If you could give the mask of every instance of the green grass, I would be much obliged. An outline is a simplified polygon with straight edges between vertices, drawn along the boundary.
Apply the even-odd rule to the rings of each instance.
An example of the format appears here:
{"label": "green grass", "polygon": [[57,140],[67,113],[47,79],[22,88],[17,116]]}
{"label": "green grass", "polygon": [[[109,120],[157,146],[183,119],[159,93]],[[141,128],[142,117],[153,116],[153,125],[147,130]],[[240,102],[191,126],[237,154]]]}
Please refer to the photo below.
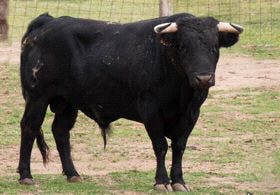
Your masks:
{"label": "green grass", "polygon": [[97,184],[93,181],[91,177],[83,176],[83,183],[66,183],[65,178],[60,175],[35,175],[36,179],[36,186],[26,186],[20,185],[17,181],[17,177],[0,177],[0,193],[13,194],[30,194],[28,193],[35,194],[103,194],[106,192],[106,188]]}
{"label": "green grass", "polygon": [[[239,53],[251,55],[260,58],[279,58],[280,54],[280,5],[277,0],[263,1],[255,1],[241,0],[237,1],[225,0],[227,1],[215,0],[210,1],[208,0],[173,0],[173,7],[174,13],[184,12],[188,12],[198,16],[212,16],[222,21],[227,21],[237,23],[244,26],[245,30],[240,39],[240,43],[230,49],[223,49],[222,52]],[[54,16],[71,15],[69,16],[97,19],[118,22],[130,22],[144,19],[153,18],[158,16],[158,0],[147,1],[141,0],[130,0],[126,1],[118,0],[114,1],[92,0],[28,0],[24,1],[20,0],[10,0],[9,20],[10,28],[9,35],[12,41],[18,41],[22,36],[31,20],[42,13],[47,12]]]}
{"label": "green grass", "polygon": [[[280,107],[279,103],[280,93],[279,86],[267,88],[248,88],[244,89],[211,91],[209,97],[201,110],[201,116],[189,139],[188,147],[183,160],[183,168],[186,181],[192,187],[192,194],[200,194],[239,193],[253,192],[258,194],[280,192],[280,144]],[[120,194],[127,192],[155,193],[152,187],[154,180],[154,168],[155,162],[150,140],[141,124],[121,119],[112,124],[113,131],[109,138],[106,151],[103,150],[103,143],[97,125],[91,120],[80,113],[75,126],[71,133],[71,141],[73,149],[73,158],[78,170],[81,164],[86,166],[86,171],[83,172],[84,182],[80,184],[68,184],[63,176],[54,174],[42,174],[47,170],[38,168],[33,171],[34,177],[38,184],[32,187],[22,186],[16,183],[18,177],[15,173],[18,157],[18,149],[20,138],[19,122],[23,112],[24,104],[21,94],[18,72],[18,66],[5,63],[0,65],[0,100],[1,104],[0,119],[0,193],[17,194],[21,193],[44,194],[51,194],[55,193],[64,194]],[[43,127],[46,140],[52,151],[56,151],[54,140],[50,129],[54,114],[48,111]],[[98,173],[106,170],[116,164],[121,166],[100,175]],[[170,152],[168,152],[166,166],[170,169]],[[42,159],[33,159],[31,165],[40,163]],[[53,170],[51,165],[48,170]]]}
{"label": "green grass", "polygon": [[146,172],[142,172],[131,170],[133,171],[121,172],[114,172],[110,174],[110,175],[116,184],[116,188],[122,190],[128,190],[144,192],[152,192],[151,184],[153,184],[154,180],[153,182],[154,175],[153,171]]}
{"label": "green grass", "polygon": [[[112,178],[116,183],[114,187],[115,187],[119,190],[125,191],[126,190],[133,191],[142,192],[150,194],[158,194],[151,187],[151,183],[153,183],[154,172],[152,171],[141,172],[132,170],[133,171],[119,172],[114,172],[110,174]],[[191,193],[189,194],[208,193],[212,194],[215,193],[219,193],[219,189],[217,189],[209,187],[203,187],[196,184],[200,184],[199,180],[209,177],[209,175],[204,173],[205,172],[192,172],[194,173],[189,173],[185,175],[189,182],[195,183],[195,184]],[[183,193],[175,193],[178,194],[185,194]]]}
{"label": "green grass", "polygon": [[253,173],[239,173],[241,174],[236,174],[235,177],[236,177],[236,181],[241,182],[257,182],[261,180],[260,178]]}
{"label": "green grass", "polygon": [[[5,177],[7,176],[0,177],[0,193],[17,194],[77,194],[121,194],[124,192],[136,193],[138,192],[148,194],[159,194],[153,188],[151,184],[153,183],[153,171],[148,171],[142,172],[131,170],[132,171],[118,172],[114,172],[105,177],[112,181],[108,182],[101,178],[97,178],[90,176],[82,175],[83,182],[79,183],[67,183],[64,177],[60,175],[36,175],[36,186],[23,186],[17,183],[17,177]],[[189,181],[193,183],[192,191],[190,194],[199,194],[203,193],[214,194],[218,194],[222,192],[220,188],[208,187],[202,186],[206,184],[200,181],[201,180],[211,176],[204,173],[198,172],[194,172],[186,175]],[[226,186],[227,191],[238,192],[230,186]],[[175,193],[178,194],[185,194],[183,193]]]}
{"label": "green grass", "polygon": [[280,151],[278,150],[279,151],[275,151],[273,155],[274,162],[275,164],[274,163],[272,171],[279,179],[280,175],[280,168],[279,170],[280,166]]}

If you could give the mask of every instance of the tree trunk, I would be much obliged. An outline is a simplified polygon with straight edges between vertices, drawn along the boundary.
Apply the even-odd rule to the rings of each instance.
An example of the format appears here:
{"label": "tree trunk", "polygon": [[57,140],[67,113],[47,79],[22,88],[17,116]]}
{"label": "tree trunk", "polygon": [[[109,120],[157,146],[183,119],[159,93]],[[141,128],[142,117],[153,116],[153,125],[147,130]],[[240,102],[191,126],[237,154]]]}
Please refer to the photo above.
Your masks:
{"label": "tree trunk", "polygon": [[8,0],[0,0],[0,41],[7,40],[8,36],[8,24],[7,20],[8,14]]}
{"label": "tree trunk", "polygon": [[172,14],[172,6],[171,1],[173,0],[160,0],[160,9],[159,7],[160,16],[168,16]]}

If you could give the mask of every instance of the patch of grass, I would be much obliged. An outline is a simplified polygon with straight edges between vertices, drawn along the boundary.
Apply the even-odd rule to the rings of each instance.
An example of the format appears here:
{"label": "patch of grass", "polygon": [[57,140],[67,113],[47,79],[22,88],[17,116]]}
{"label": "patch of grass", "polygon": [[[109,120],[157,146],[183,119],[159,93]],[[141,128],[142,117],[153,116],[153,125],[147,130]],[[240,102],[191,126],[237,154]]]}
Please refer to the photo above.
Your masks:
{"label": "patch of grass", "polygon": [[279,149],[273,153],[273,156],[274,162],[272,171],[275,176],[279,178],[280,178],[280,149]]}
{"label": "patch of grass", "polygon": [[242,173],[238,174],[235,174],[235,180],[238,182],[256,182],[260,181],[260,178],[253,173]]}
{"label": "patch of grass", "polygon": [[[253,102],[253,106],[249,107],[249,108],[247,107],[248,112],[254,114],[258,114],[270,112],[275,112],[273,113],[279,112],[280,108],[280,92],[278,91],[264,91],[262,92],[257,94],[254,99]],[[257,105],[258,109],[253,109],[256,108]]]}
{"label": "patch of grass", "polygon": [[207,173],[201,171],[199,172],[193,172],[185,173],[184,175],[186,179],[186,181],[191,183],[200,181],[201,180],[209,177],[210,175]]}
{"label": "patch of grass", "polygon": [[227,99],[222,99],[222,102],[233,105],[240,106],[246,112],[250,114],[259,114],[267,112],[278,112],[280,109],[280,103],[279,105],[280,97],[280,92],[276,89],[267,90],[263,89],[248,89],[246,88],[241,90],[242,91],[238,93],[232,97]]}
{"label": "patch of grass", "polygon": [[9,194],[23,194],[27,193],[42,194],[79,194],[103,194],[107,192],[104,186],[97,185],[92,179],[91,177],[84,177],[83,182],[79,183],[67,183],[65,177],[57,175],[35,175],[37,185],[32,186],[20,185],[17,181],[17,177],[0,177],[0,193]]}
{"label": "patch of grass", "polygon": [[114,172],[110,174],[112,178],[116,183],[116,189],[125,190],[130,190],[142,192],[152,192],[152,186],[154,182],[154,172],[152,171],[142,172],[132,170],[134,171],[120,172]]}
{"label": "patch of grass", "polygon": [[[207,123],[208,128],[213,128],[217,129],[221,128],[230,130],[249,131],[262,131],[266,132],[277,131],[280,127],[279,113],[280,107],[279,100],[280,102],[280,93],[277,87],[276,89],[264,90],[266,89],[245,89],[237,91],[232,91],[232,95],[228,97],[228,94],[224,94],[221,92],[214,92],[212,95],[214,99],[207,100],[207,105],[203,105],[201,110],[202,112],[201,116],[204,123]],[[215,130],[211,135],[216,132]]]}
{"label": "patch of grass", "polygon": [[125,137],[130,137],[142,139],[147,137],[147,134],[142,124],[127,120],[123,119],[120,119],[112,123],[112,137],[118,136]]}
{"label": "patch of grass", "polygon": [[[244,152],[234,144],[231,144],[230,141],[222,141],[224,140],[219,141],[219,139],[215,138],[213,139],[216,141],[211,141],[210,139],[205,141],[204,145],[208,145],[206,146],[210,148],[207,150],[201,153],[201,152],[195,155],[200,160],[203,162],[207,162],[217,164],[225,164],[238,163],[245,160],[246,158],[246,153]],[[187,156],[191,156],[193,152],[187,151],[191,153]]]}
{"label": "patch of grass", "polygon": [[18,140],[19,130],[19,123],[23,108],[23,103],[22,99],[19,79],[18,72],[19,71],[17,66],[13,64],[6,63],[2,63],[0,66],[0,106],[1,104],[0,113],[0,136],[6,139],[0,139],[0,145],[8,144],[13,143]]}
{"label": "patch of grass", "polygon": [[[3,176],[0,177],[0,193],[17,194],[31,193],[38,194],[114,194],[117,192],[131,192],[129,193],[141,192],[147,194],[159,194],[153,189],[154,177],[154,171],[140,171],[130,170],[132,171],[118,172],[114,172],[105,177],[110,177],[114,182],[107,182],[102,178],[94,178],[90,176],[83,176],[83,182],[79,183],[67,183],[64,176],[58,175],[35,175],[34,177],[36,182],[36,186],[27,186],[18,184],[17,176]],[[203,172],[190,172],[185,175],[189,184],[190,182],[192,190],[190,194],[199,194],[203,193],[214,194],[220,194],[224,190],[232,192],[241,192],[233,187],[228,185],[229,186],[205,187],[208,185],[203,181],[211,175]],[[185,194],[178,192],[174,194]]]}
{"label": "patch of grass", "polygon": [[259,119],[250,120],[246,119],[248,120],[244,120],[236,121],[234,124],[236,130],[241,131],[249,131],[254,132],[261,131],[265,132],[275,130],[277,129],[272,128],[272,129],[267,127],[271,126],[272,127],[270,122],[268,121],[266,121]]}
{"label": "patch of grass", "polygon": [[[124,190],[142,192],[150,194],[158,194],[157,192],[153,190],[152,185],[154,182],[154,171],[147,171],[143,172],[135,171],[128,171],[124,172],[115,172],[110,174],[113,180],[116,182],[115,187],[116,188],[120,190]],[[185,174],[186,181],[187,180],[191,185],[192,190],[189,194],[207,193],[210,194],[217,194],[221,193],[219,188],[211,187],[205,187],[200,185],[202,180],[208,177],[209,177],[209,175],[203,172],[191,172]],[[184,193],[176,192],[175,194],[186,194]]]}
{"label": "patch of grass", "polygon": [[208,105],[204,107],[203,107],[202,111],[203,110],[204,113],[206,111],[208,113],[218,113],[224,111],[225,111],[226,108],[223,107],[218,105]]}

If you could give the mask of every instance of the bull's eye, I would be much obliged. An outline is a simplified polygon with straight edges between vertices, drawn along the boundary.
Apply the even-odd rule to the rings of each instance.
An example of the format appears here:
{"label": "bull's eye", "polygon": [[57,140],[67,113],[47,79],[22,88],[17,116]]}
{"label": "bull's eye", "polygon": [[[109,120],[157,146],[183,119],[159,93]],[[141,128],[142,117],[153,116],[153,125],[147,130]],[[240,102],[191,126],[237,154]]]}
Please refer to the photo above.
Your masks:
{"label": "bull's eye", "polygon": [[214,47],[215,48],[211,48],[210,51],[211,54],[216,54],[217,53],[217,49]]}
{"label": "bull's eye", "polygon": [[184,47],[182,47],[181,50],[182,53],[187,53],[187,49]]}

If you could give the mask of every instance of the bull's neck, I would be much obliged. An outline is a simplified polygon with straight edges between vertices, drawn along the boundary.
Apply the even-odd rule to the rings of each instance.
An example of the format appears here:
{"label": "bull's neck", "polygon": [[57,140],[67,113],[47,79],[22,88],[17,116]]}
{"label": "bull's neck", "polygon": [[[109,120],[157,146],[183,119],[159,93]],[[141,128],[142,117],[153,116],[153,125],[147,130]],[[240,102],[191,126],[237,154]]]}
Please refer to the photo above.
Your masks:
{"label": "bull's neck", "polygon": [[194,91],[193,94],[191,102],[191,105],[192,109],[199,109],[206,99],[208,95],[209,91],[210,90],[206,89],[202,91]]}

